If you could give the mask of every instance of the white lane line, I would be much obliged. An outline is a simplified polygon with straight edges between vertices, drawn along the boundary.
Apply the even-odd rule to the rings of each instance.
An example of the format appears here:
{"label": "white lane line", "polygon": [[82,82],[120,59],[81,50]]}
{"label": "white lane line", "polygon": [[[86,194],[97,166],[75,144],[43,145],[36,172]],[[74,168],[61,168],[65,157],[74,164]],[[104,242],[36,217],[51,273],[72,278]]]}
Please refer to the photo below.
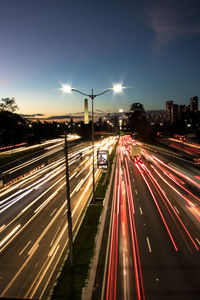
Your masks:
{"label": "white lane line", "polygon": [[139,207],[140,213],[142,216],[143,214],[143,212],[141,207]]}
{"label": "white lane line", "polygon": [[54,210],[50,215],[51,216],[54,214],[57,209],[56,207]]}
{"label": "white lane line", "polygon": [[178,209],[174,206],[174,208],[178,214],[180,214]]}
{"label": "white lane line", "polygon": [[150,238],[146,237],[147,242],[149,251],[151,254],[152,251],[149,239]]}
{"label": "white lane line", "polygon": [[19,256],[22,254],[31,242],[30,240],[26,245],[21,251],[19,254]]}
{"label": "white lane line", "polygon": [[138,194],[137,190],[135,189],[136,196]]}
{"label": "white lane line", "polygon": [[35,243],[28,253],[28,256],[32,257],[32,256],[36,251],[39,246],[39,243],[35,244],[37,243]]}
{"label": "white lane line", "polygon": [[5,226],[5,223],[4,225],[0,227],[0,232],[4,230]]}
{"label": "white lane line", "polygon": [[10,237],[14,236],[14,235],[18,230],[21,226],[21,224],[18,224],[4,239],[0,241],[0,247],[7,242],[7,241]]}
{"label": "white lane line", "polygon": [[200,242],[198,238],[196,238],[196,240],[200,246]]}

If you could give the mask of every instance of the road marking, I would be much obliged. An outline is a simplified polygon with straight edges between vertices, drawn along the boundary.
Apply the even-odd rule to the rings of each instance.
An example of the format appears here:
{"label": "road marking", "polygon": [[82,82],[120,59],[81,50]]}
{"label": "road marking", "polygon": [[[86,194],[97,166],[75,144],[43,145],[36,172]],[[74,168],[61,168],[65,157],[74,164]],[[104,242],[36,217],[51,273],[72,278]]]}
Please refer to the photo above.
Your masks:
{"label": "road marking", "polygon": [[147,242],[150,254],[152,251],[149,239],[150,238],[146,237]]}
{"label": "road marking", "polygon": [[50,215],[51,216],[54,214],[57,209],[56,207],[54,210]]}
{"label": "road marking", "polygon": [[14,235],[16,232],[21,226],[21,224],[18,224],[4,239],[0,241],[0,247],[7,242],[7,241],[10,237],[14,236]]}
{"label": "road marking", "polygon": [[136,196],[138,194],[137,190],[135,189]]}
{"label": "road marking", "polygon": [[197,237],[196,240],[200,246],[200,242]]}
{"label": "road marking", "polygon": [[0,232],[4,230],[5,226],[5,223],[4,225],[0,227]]}
{"label": "road marking", "polygon": [[19,257],[21,255],[31,242],[30,240],[24,248],[23,248],[19,254]]}
{"label": "road marking", "polygon": [[35,243],[28,253],[28,256],[32,257],[32,256],[35,252],[39,246],[38,242],[37,244]]}
{"label": "road marking", "polygon": [[143,212],[141,207],[139,207],[140,213],[142,216],[143,214]]}
{"label": "road marking", "polygon": [[180,214],[177,208],[174,206],[174,208],[178,214]]}

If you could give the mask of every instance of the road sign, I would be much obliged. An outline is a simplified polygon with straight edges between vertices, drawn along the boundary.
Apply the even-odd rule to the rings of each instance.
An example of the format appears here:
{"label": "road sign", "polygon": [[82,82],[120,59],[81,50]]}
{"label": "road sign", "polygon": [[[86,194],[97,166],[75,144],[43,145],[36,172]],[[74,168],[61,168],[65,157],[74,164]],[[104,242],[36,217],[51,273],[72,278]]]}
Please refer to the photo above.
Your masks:
{"label": "road sign", "polygon": [[100,168],[106,169],[108,166],[108,151],[106,150],[98,150],[97,153],[97,167]]}

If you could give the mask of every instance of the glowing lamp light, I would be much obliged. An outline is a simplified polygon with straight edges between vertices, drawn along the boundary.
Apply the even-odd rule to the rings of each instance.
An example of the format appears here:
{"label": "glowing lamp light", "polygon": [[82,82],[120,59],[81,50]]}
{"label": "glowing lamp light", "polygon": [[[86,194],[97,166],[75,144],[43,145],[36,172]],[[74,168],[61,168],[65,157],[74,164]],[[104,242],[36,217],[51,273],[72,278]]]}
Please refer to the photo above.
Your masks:
{"label": "glowing lamp light", "polygon": [[70,93],[72,90],[71,86],[67,84],[63,84],[61,88],[62,92],[65,93]]}
{"label": "glowing lamp light", "polygon": [[121,85],[123,84],[117,84],[115,85],[114,85],[112,89],[113,89],[114,93],[119,93],[125,88]]}

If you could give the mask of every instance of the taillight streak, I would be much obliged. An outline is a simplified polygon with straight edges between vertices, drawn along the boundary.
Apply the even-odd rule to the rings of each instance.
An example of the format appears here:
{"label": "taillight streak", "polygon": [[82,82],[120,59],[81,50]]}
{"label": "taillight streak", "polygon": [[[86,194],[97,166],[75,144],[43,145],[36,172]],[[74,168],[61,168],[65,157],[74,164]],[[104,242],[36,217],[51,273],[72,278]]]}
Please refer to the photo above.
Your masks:
{"label": "taillight streak", "polygon": [[200,184],[197,183],[193,180],[187,176],[186,176],[178,171],[174,169],[168,165],[166,164],[162,161],[153,155],[152,154],[152,158],[166,167],[171,170],[175,173],[179,175],[192,183],[197,186],[200,187]]}
{"label": "taillight streak", "polygon": [[[170,179],[177,185],[189,194],[198,201],[200,202],[200,199],[197,197],[191,192],[183,186],[178,182],[176,181],[178,180],[173,180],[175,179],[171,178],[175,176],[171,174],[172,176],[172,177],[167,174],[168,173],[170,173],[165,171],[167,170],[164,170],[161,166],[157,165],[157,168],[158,166],[169,179]],[[152,164],[151,167],[153,168]],[[176,178],[178,179],[177,176]]]}
{"label": "taillight streak", "polygon": [[176,251],[178,251],[178,248],[173,238],[170,230],[167,224],[163,215],[156,199],[154,194],[152,190],[143,173],[138,164],[135,164],[136,168],[138,169],[144,180],[150,192],[155,203],[160,215],[163,222],[168,233],[172,243]]}
{"label": "taillight streak", "polygon": [[[198,252],[199,250],[199,249],[196,244],[194,240],[189,232],[183,223],[181,219],[172,205],[168,198],[165,194],[161,187],[160,186],[146,166],[143,167],[148,171],[148,174],[153,184],[160,196],[168,211],[177,227],[181,234],[184,240],[186,240],[185,239],[181,230],[179,226],[174,218],[174,217],[169,209],[169,208],[166,203],[164,199],[166,199],[167,202],[175,215],[179,221],[189,238],[195,247]],[[160,193],[161,190],[162,196]],[[163,198],[163,195],[165,197]],[[154,168],[153,169],[156,171]],[[187,246],[187,243],[186,244]]]}
{"label": "taillight streak", "polygon": [[[112,227],[110,245],[109,265],[108,274],[107,286],[106,297],[107,300],[112,299],[113,299],[112,291],[113,293],[113,287],[114,281],[113,277],[114,275],[116,279],[116,277],[118,275],[114,274],[114,255],[116,252],[115,247],[116,249],[116,218],[118,218],[118,216],[116,212],[117,208],[117,206],[118,192],[119,192],[117,183],[119,175],[118,174],[118,169],[116,169],[115,180],[114,191],[113,208]],[[116,293],[115,291],[114,294]]]}
{"label": "taillight streak", "polygon": [[140,283],[141,285],[143,299],[145,299],[144,287],[143,283],[143,279],[141,265],[139,251],[138,243],[137,239],[137,235],[134,217],[134,206],[132,193],[131,189],[131,185],[129,172],[128,167],[127,160],[125,160],[126,167],[124,172],[125,178],[126,188],[128,191],[127,196],[128,194],[127,204],[128,202],[128,212],[130,223],[131,235],[131,239],[133,252],[134,264],[135,276],[138,299],[141,299]]}

